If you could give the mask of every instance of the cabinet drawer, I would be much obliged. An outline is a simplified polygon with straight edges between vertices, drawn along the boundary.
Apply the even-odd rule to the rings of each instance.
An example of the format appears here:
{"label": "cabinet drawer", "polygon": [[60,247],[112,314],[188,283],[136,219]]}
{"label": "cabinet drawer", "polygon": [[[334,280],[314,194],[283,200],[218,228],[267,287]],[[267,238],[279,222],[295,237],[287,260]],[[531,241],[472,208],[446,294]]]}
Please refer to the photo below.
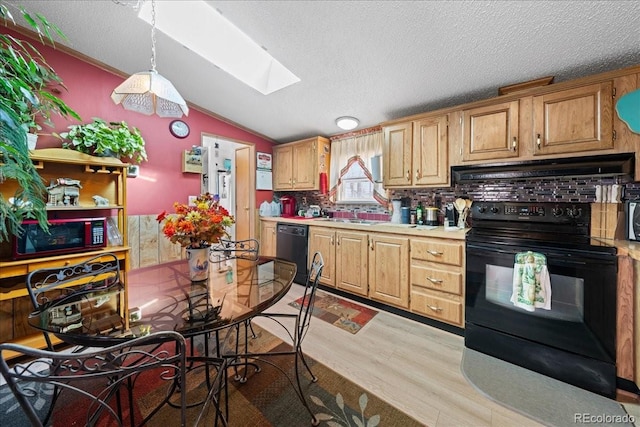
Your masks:
{"label": "cabinet drawer", "polygon": [[463,256],[464,252],[463,243],[442,241],[438,240],[411,240],[411,258],[415,259],[459,266],[463,266]]}
{"label": "cabinet drawer", "polygon": [[449,293],[457,295],[462,295],[463,285],[463,274],[459,269],[453,268],[449,271],[425,267],[416,265],[412,265],[410,270],[411,286],[416,285]]}
{"label": "cabinet drawer", "polygon": [[451,300],[427,293],[414,286],[411,293],[411,311],[425,315],[430,318],[450,323],[462,327],[462,318],[463,302]]}

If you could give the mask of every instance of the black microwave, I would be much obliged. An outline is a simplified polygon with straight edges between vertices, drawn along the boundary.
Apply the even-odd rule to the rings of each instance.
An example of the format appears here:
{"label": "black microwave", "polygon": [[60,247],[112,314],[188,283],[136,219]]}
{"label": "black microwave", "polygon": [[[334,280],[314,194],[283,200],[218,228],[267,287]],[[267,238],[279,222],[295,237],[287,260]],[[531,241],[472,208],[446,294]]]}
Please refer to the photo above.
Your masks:
{"label": "black microwave", "polygon": [[26,220],[22,222],[23,232],[20,236],[13,236],[13,249],[12,253],[13,259],[21,259],[87,251],[107,247],[106,218],[79,218],[77,219],[59,219],[49,220],[49,233],[45,232],[39,225],[36,220]]}

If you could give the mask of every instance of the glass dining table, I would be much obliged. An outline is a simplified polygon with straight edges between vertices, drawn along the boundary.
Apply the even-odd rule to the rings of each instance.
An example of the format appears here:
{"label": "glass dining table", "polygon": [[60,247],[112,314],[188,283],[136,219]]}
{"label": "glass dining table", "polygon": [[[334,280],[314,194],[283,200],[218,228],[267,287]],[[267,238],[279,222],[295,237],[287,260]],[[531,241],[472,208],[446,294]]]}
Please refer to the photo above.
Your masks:
{"label": "glass dining table", "polygon": [[101,347],[113,345],[135,337],[161,331],[177,331],[187,338],[221,330],[248,320],[272,306],[289,291],[296,273],[296,264],[282,259],[260,256],[257,260],[233,259],[210,263],[208,280],[193,283],[189,278],[187,262],[182,260],[139,269],[128,274],[127,281],[128,304],[127,319],[121,314],[123,310],[115,308],[122,299],[120,294],[124,292],[124,287],[120,286],[105,293],[80,288],[74,294],[77,298],[64,298],[64,308],[52,303],[29,315],[28,322],[32,327],[56,336],[64,342],[73,345]]}

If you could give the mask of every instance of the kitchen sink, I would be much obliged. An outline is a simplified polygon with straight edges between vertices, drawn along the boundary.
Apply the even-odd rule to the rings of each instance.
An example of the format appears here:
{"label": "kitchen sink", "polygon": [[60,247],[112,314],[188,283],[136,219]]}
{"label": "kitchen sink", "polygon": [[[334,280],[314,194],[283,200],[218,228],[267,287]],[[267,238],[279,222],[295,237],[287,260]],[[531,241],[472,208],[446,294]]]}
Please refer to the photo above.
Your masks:
{"label": "kitchen sink", "polygon": [[344,218],[325,218],[320,220],[331,222],[352,224],[367,225],[372,225],[385,223],[385,221],[368,220],[364,219]]}

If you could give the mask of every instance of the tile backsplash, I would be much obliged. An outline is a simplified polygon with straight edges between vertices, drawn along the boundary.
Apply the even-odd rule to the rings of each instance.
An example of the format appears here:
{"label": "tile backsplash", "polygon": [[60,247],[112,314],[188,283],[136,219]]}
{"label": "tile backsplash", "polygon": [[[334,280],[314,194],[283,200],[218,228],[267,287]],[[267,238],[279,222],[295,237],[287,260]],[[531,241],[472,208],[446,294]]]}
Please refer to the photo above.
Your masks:
{"label": "tile backsplash", "polygon": [[[563,202],[590,203],[595,201],[596,185],[608,185],[619,184],[623,187],[622,200],[640,199],[640,183],[624,182],[620,178],[606,177],[566,178],[555,179],[534,179],[487,181],[441,188],[401,189],[390,190],[390,199],[405,199],[413,208],[421,201],[423,205],[441,207],[459,197],[468,198],[475,201],[488,201]],[[327,195],[323,195],[318,192],[286,192],[300,201],[304,195],[310,204],[320,205],[322,209],[336,213],[340,216],[346,215],[356,209],[363,218],[380,219],[381,215],[387,215],[391,214],[386,206],[378,205],[337,205],[330,202]],[[286,193],[275,193],[276,197]]]}

